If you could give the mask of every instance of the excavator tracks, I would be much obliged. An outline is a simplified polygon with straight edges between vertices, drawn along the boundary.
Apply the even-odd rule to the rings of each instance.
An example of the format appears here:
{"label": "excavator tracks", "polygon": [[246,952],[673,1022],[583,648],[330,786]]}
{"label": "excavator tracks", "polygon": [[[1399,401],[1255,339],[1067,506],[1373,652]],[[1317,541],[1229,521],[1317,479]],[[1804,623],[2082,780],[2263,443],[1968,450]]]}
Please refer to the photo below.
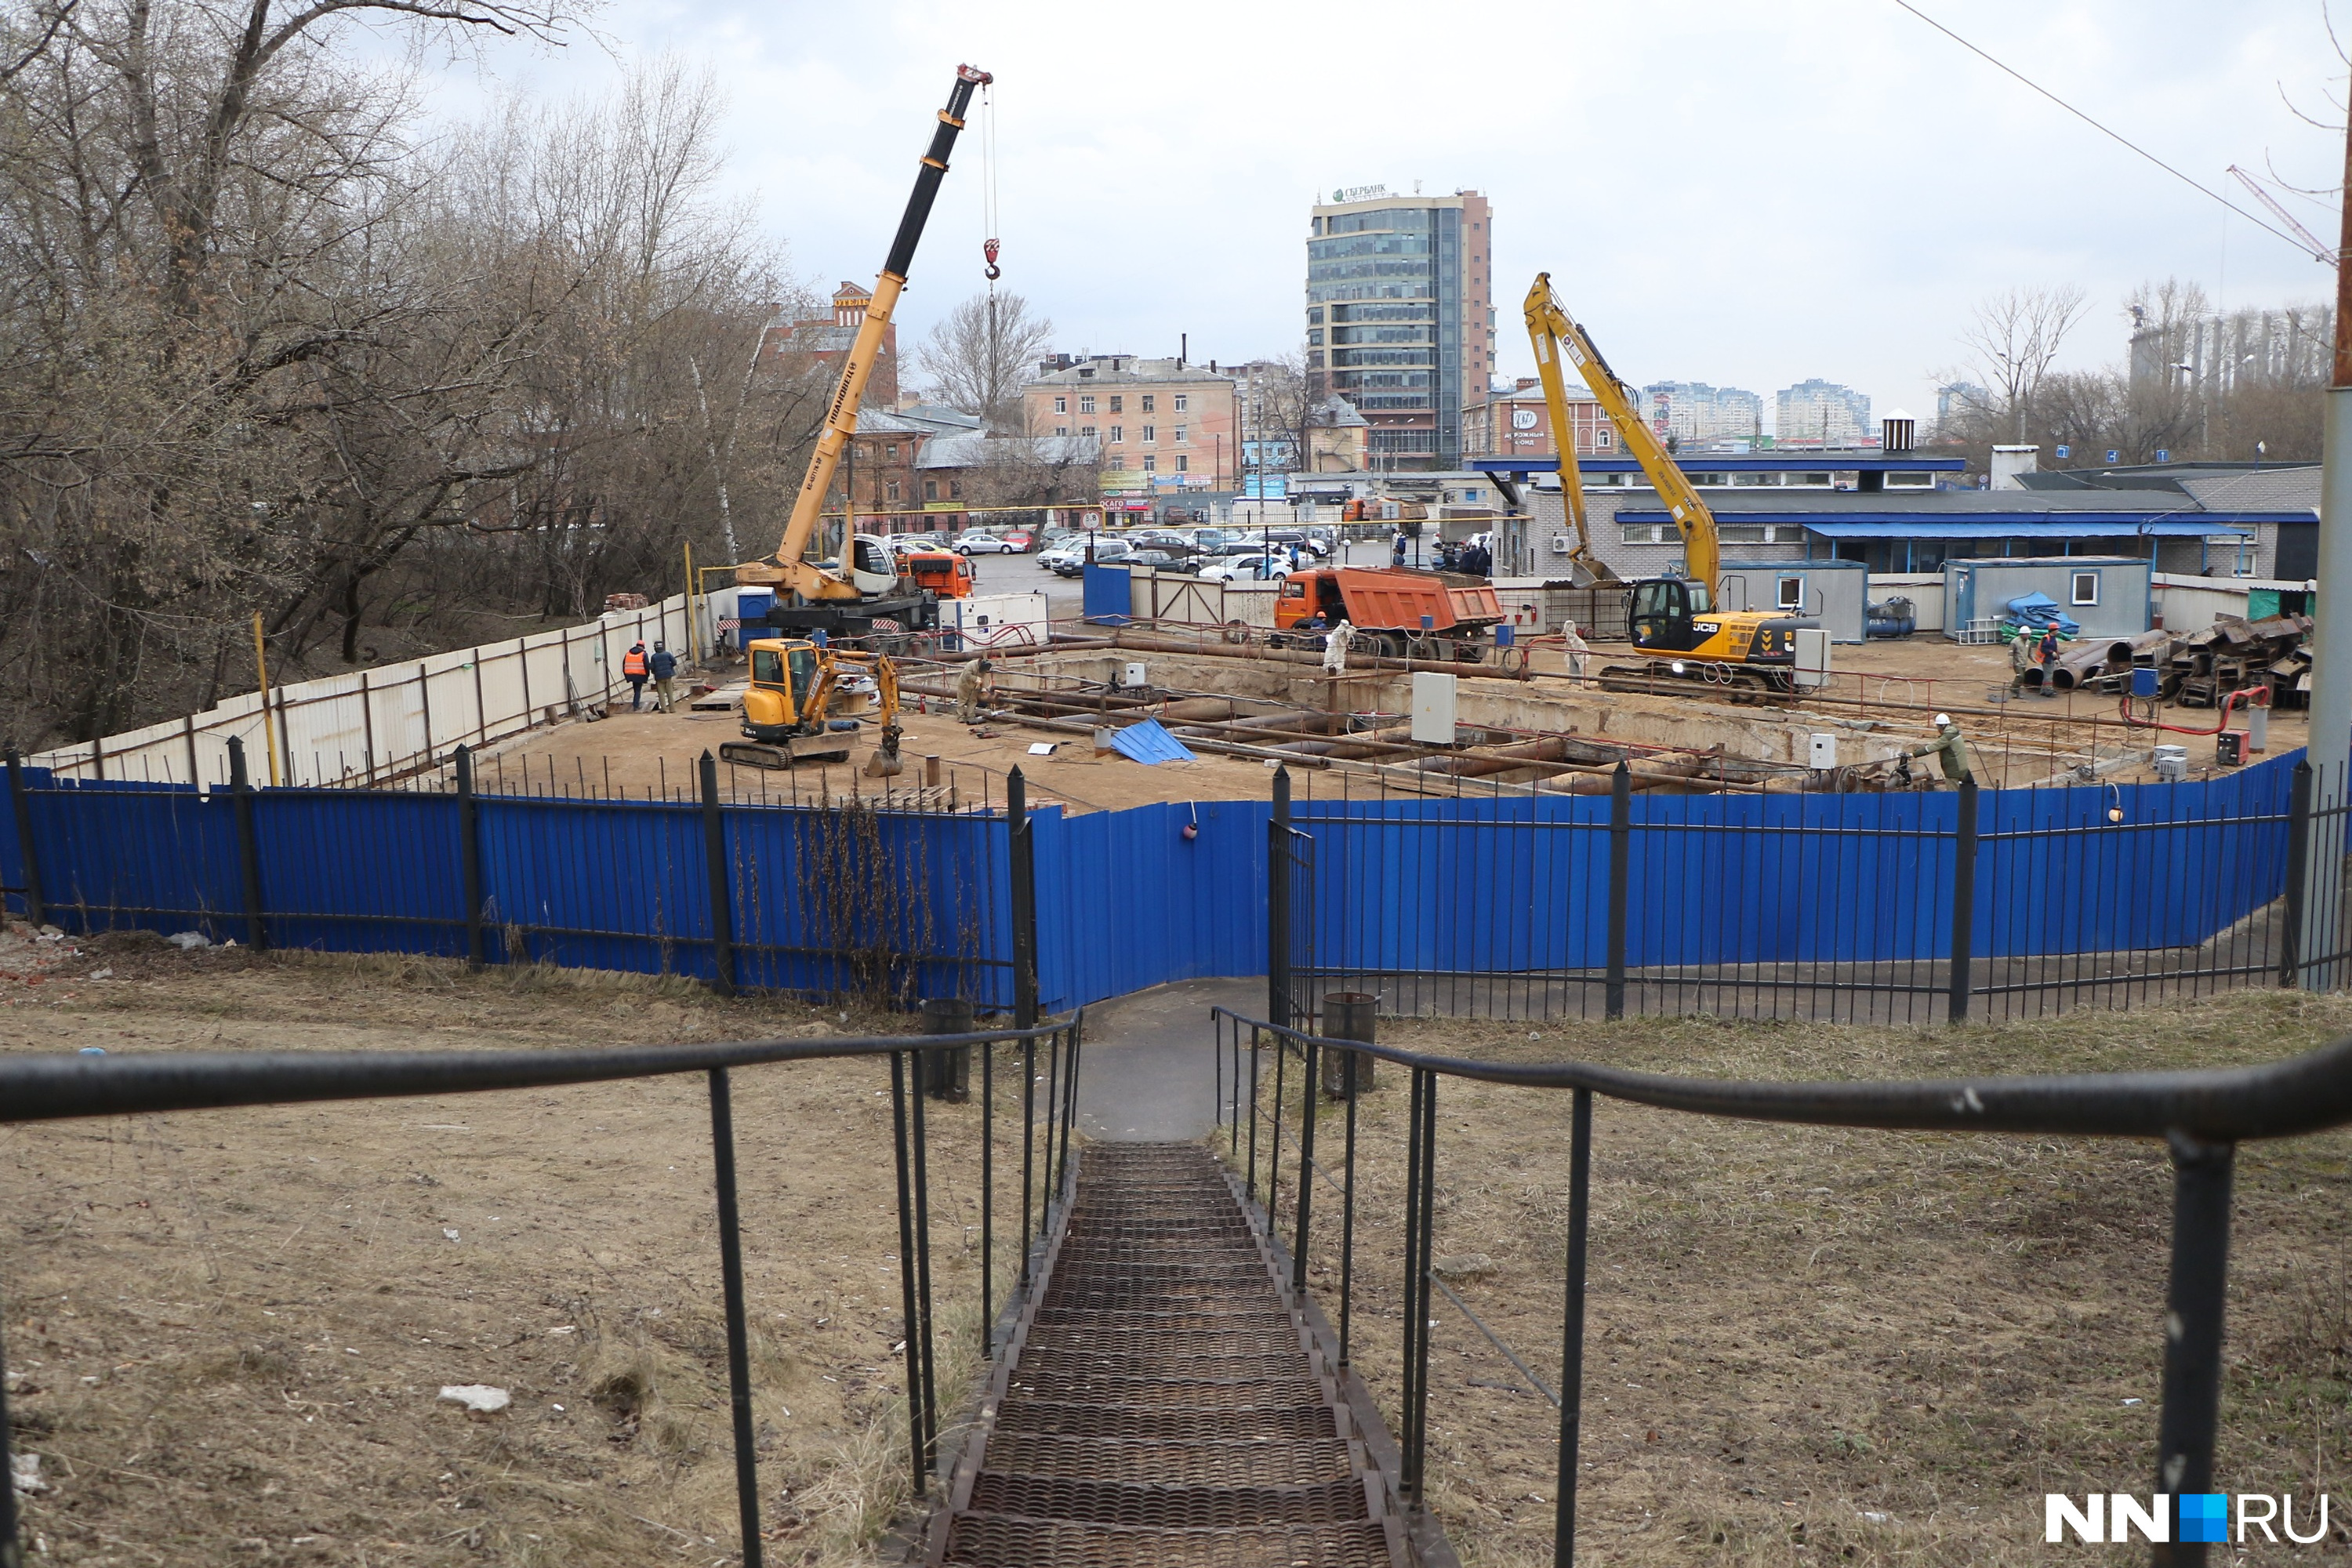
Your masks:
{"label": "excavator tracks", "polygon": [[931,1524],[929,1563],[951,1568],[1403,1568],[1406,1535],[1314,1334],[1286,1309],[1265,1247],[1213,1156],[1195,1144],[1094,1143],[1081,1154],[1073,1210],[1048,1258],[1034,1307],[1013,1332],[982,1405],[977,1432]]}

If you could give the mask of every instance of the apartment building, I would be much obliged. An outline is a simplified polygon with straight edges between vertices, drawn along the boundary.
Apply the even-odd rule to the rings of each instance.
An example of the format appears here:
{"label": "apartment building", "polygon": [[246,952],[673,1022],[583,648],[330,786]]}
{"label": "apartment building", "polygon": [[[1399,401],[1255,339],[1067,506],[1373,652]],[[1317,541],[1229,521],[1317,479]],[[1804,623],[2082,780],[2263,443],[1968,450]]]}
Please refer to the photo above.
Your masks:
{"label": "apartment building", "polygon": [[1103,493],[1178,489],[1233,489],[1241,458],[1234,377],[1178,359],[1108,355],[1079,358],[1061,366],[1059,357],[1022,389],[1025,429],[1031,437],[1092,437],[1098,443]]}

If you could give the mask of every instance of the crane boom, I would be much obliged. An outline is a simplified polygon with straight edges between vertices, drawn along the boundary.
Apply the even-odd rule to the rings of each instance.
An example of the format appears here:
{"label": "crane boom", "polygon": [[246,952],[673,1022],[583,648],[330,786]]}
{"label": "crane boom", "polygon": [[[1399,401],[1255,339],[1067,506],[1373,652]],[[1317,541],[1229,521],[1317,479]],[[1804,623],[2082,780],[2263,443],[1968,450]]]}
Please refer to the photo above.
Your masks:
{"label": "crane boom", "polygon": [[[786,586],[806,600],[854,600],[862,596],[855,582],[803,560],[844,448],[856,431],[857,411],[919,241],[974,90],[993,80],[990,73],[961,65],[946,107],[939,112],[938,122],[875,289],[826,409],[824,420],[773,563],[751,563],[737,572],[739,584]],[[854,552],[854,542],[845,541],[845,558]]]}
{"label": "crane boom", "polygon": [[[1720,572],[1719,533],[1710,510],[1635,408],[1631,390],[1617,378],[1586,332],[1558,300],[1547,271],[1538,274],[1525,301],[1525,313],[1558,437],[1567,413],[1557,359],[1563,355],[1574,363],[1655,489],[1683,538],[1687,574],[1717,595]],[[1573,466],[1572,441],[1561,438],[1563,487],[1568,487]],[[1576,502],[1580,537],[1584,533],[1580,496]]]}

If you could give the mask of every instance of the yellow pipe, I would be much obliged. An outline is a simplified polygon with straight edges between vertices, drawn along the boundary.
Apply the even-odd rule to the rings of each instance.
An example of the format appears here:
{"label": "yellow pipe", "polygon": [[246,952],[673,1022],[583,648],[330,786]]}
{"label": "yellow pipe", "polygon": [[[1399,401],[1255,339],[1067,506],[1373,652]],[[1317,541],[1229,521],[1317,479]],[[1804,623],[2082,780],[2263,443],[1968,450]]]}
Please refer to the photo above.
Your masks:
{"label": "yellow pipe", "polygon": [[270,784],[274,787],[280,784],[278,758],[269,700],[269,686],[266,659],[262,613],[257,610],[252,615],[252,633],[258,676],[264,737]]}

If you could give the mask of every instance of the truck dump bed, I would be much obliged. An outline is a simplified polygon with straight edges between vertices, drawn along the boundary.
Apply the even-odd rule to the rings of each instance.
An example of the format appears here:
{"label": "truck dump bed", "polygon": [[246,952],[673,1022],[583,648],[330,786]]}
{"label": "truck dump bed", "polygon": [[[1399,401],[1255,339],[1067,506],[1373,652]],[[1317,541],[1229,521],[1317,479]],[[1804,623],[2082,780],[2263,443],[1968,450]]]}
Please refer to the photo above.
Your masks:
{"label": "truck dump bed", "polygon": [[1491,585],[1456,586],[1434,574],[1402,569],[1339,568],[1333,571],[1350,622],[1362,628],[1420,631],[1423,616],[1431,616],[1431,630],[1473,629],[1500,622],[1504,612]]}

